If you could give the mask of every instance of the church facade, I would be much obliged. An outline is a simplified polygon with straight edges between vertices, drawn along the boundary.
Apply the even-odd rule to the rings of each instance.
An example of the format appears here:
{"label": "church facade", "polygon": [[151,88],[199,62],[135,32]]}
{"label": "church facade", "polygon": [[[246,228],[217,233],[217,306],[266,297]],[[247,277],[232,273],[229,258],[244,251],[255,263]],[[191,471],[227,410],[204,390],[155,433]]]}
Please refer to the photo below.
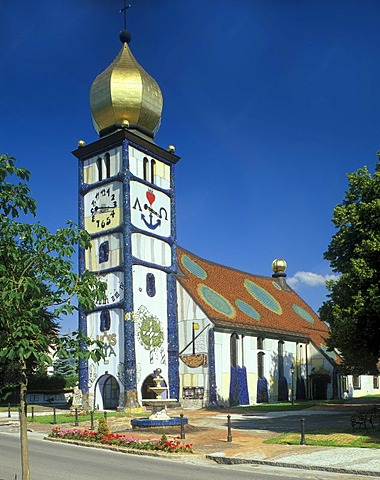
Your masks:
{"label": "church facade", "polygon": [[79,266],[81,275],[87,270],[97,272],[107,284],[106,297],[90,312],[80,311],[79,326],[87,335],[104,341],[104,359],[98,363],[83,360],[80,364],[80,387],[90,408],[135,408],[151,395],[149,391],[155,370],[159,368],[171,399],[186,406],[237,405],[294,399],[322,399],[342,396],[347,387],[340,373],[341,360],[337,354],[327,350],[328,329],[310,308],[286,283],[285,261],[273,261],[273,275],[259,276],[211,263],[178,246],[176,234],[175,171],[179,159],[172,146],[164,150],[153,141],[160,124],[162,109],[162,94],[156,82],[136,61],[129,48],[130,35],[124,31],[120,35],[122,49],[111,65],[95,79],[91,89],[90,100],[94,126],[100,138],[91,144],[80,143],[74,152],[79,164],[79,224],[91,234],[91,250],[80,250]]}

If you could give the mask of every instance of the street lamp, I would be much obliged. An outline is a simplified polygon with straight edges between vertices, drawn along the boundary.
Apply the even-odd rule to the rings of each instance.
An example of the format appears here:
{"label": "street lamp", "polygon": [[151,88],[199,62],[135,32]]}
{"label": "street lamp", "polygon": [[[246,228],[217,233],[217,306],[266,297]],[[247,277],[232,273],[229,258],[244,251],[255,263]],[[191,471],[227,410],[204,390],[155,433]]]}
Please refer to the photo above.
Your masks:
{"label": "street lamp", "polygon": [[293,363],[290,368],[292,384],[291,389],[291,397],[292,405],[294,405],[294,378],[295,368]]}

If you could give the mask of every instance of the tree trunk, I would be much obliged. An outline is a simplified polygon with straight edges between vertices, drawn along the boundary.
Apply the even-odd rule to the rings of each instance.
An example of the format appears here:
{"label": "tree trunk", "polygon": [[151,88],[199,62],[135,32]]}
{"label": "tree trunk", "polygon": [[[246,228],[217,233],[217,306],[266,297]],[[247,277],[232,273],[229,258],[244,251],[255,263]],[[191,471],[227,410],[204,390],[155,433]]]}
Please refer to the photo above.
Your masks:
{"label": "tree trunk", "polygon": [[22,480],[30,480],[29,459],[28,445],[27,428],[26,405],[27,383],[27,379],[26,374],[24,369],[22,369],[22,378],[20,386],[20,409],[19,413],[20,429],[21,451],[22,476]]}

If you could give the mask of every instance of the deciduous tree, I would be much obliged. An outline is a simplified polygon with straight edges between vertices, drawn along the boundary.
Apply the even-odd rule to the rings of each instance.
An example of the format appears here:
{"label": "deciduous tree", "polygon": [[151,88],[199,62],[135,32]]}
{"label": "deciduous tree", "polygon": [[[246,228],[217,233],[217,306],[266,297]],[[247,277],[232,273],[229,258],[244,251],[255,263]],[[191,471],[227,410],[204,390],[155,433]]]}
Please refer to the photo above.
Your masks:
{"label": "deciduous tree", "polygon": [[340,274],[339,279],[326,283],[329,290],[328,300],[322,305],[319,313],[322,320],[326,321],[330,327],[330,346],[339,350],[349,371],[356,373],[374,372],[380,355],[380,163],[377,164],[373,175],[364,167],[348,175],[349,185],[342,203],[335,207],[332,220],[337,230],[324,256],[331,264],[333,271]]}
{"label": "deciduous tree", "polygon": [[28,382],[28,365],[33,364],[51,363],[50,350],[64,356],[75,355],[84,358],[92,357],[97,362],[102,355],[99,343],[93,342],[80,331],[75,332],[71,335],[58,336],[55,328],[47,328],[46,320],[49,315],[53,318],[72,313],[77,307],[77,301],[84,310],[93,309],[97,297],[103,299],[106,285],[89,271],[80,277],[73,270],[73,264],[71,260],[77,245],[87,248],[91,245],[89,235],[71,222],[65,227],[52,234],[42,223],[30,221],[36,214],[36,202],[31,196],[28,184],[30,173],[25,169],[16,167],[15,159],[6,155],[0,155],[0,347],[0,364],[10,364],[17,365],[20,394],[20,428],[23,480],[29,480],[30,476],[29,470],[25,408],[25,401]]}

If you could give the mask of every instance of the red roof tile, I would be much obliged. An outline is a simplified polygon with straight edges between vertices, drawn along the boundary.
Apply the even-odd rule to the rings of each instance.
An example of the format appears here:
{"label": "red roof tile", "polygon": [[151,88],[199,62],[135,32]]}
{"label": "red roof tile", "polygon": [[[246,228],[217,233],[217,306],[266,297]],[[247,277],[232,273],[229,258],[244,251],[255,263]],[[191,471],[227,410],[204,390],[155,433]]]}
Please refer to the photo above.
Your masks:
{"label": "red roof tile", "polygon": [[340,363],[340,359],[332,352],[326,352],[326,339],[328,335],[328,328],[305,302],[289,287],[283,288],[276,278],[254,275],[204,260],[188,251],[178,247],[178,257],[179,273],[177,277],[178,281],[215,325],[216,327],[228,329],[237,329],[280,338],[295,337],[300,340],[307,339],[313,342],[317,348],[321,349],[330,359]]}

